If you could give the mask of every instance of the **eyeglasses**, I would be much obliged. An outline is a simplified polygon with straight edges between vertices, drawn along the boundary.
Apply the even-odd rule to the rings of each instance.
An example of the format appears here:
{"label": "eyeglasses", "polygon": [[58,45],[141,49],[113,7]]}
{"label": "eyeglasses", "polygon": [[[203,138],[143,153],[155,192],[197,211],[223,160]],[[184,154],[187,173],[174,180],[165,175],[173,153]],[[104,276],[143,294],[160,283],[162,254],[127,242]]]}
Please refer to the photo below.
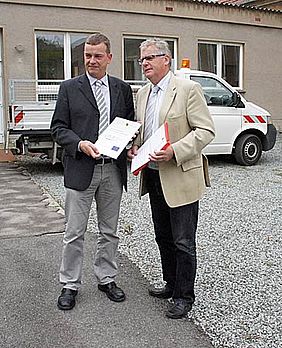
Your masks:
{"label": "eyeglasses", "polygon": [[138,60],[139,65],[142,65],[145,59],[148,62],[150,62],[156,58],[157,57],[161,57],[167,55],[165,54],[151,54],[153,55],[149,55],[139,59]]}

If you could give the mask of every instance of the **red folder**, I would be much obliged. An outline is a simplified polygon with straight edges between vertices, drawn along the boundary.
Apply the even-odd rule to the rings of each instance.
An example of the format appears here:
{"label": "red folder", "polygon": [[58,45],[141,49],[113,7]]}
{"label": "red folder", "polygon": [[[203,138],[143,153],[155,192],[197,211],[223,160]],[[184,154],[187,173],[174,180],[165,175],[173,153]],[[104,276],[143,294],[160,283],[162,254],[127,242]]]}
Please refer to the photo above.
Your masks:
{"label": "red folder", "polygon": [[167,122],[165,122],[138,150],[137,156],[132,160],[131,168],[131,172],[136,176],[138,175],[140,171],[146,167],[150,161],[149,154],[155,151],[165,150],[170,144],[170,142]]}

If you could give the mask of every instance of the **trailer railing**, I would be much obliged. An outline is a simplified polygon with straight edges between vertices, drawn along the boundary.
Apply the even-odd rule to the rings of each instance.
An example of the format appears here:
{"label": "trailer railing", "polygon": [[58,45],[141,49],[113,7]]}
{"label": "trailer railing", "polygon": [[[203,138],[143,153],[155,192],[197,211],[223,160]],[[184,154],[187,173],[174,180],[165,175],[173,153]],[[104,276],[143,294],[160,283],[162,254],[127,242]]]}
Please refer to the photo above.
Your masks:
{"label": "trailer railing", "polygon": [[[51,80],[19,79],[10,79],[9,82],[9,103],[14,104],[26,102],[43,102],[56,101],[60,85],[63,80]],[[128,80],[126,81],[131,87],[133,92],[134,100],[138,90],[147,83],[147,81],[141,80]]]}
{"label": "trailer railing", "polygon": [[[10,79],[9,82],[9,104],[29,103],[34,102],[48,102],[57,100],[59,88],[62,80],[51,80],[19,79]],[[133,92],[134,100],[138,90],[147,83],[147,81],[141,80],[128,80],[126,81],[131,87]]]}
{"label": "trailer railing", "polygon": [[[43,80],[11,79],[9,82],[9,120],[7,126],[7,132],[5,142],[5,149],[13,148],[19,153],[24,154],[31,152],[40,152],[52,159],[54,164],[58,153],[57,143],[56,145],[51,138],[49,130],[51,120],[58,94],[61,80]],[[126,81],[132,87],[133,97],[135,102],[137,92],[147,81]]]}
{"label": "trailer railing", "polygon": [[14,104],[28,102],[37,102],[52,101],[56,101],[60,85],[62,81],[60,80],[44,80],[10,79],[9,82],[9,103]]}

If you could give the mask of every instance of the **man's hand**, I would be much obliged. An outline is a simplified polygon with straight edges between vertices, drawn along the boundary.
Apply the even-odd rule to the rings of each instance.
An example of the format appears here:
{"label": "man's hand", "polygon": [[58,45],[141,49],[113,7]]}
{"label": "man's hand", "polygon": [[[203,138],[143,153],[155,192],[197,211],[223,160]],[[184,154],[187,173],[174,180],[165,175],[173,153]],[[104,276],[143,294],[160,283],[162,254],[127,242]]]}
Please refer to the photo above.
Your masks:
{"label": "man's hand", "polygon": [[174,152],[172,147],[171,145],[167,147],[166,150],[157,151],[152,154],[148,155],[150,156],[150,160],[154,162],[168,161],[172,159],[174,154]]}
{"label": "man's hand", "polygon": [[132,160],[137,154],[138,149],[138,145],[134,145],[128,150],[127,154],[127,158],[130,160]]}
{"label": "man's hand", "polygon": [[131,139],[130,141],[132,141],[141,133],[139,132],[141,131],[137,130],[134,135]]}
{"label": "man's hand", "polygon": [[79,142],[79,149],[87,155],[93,157],[95,159],[101,156],[101,155],[98,150],[96,146],[91,142],[87,140],[84,140]]}
{"label": "man's hand", "polygon": [[[132,142],[140,133],[140,129],[136,131],[134,135],[131,139],[130,141]],[[137,121],[138,123],[142,125],[142,122],[141,121]]]}

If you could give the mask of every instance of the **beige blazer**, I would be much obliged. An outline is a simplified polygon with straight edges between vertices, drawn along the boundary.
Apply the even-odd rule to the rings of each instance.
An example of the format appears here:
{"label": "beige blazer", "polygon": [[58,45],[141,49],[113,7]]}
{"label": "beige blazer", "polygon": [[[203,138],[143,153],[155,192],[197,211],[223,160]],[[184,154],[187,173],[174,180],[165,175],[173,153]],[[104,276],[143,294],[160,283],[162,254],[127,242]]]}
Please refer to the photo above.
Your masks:
{"label": "beige blazer", "polygon": [[[205,186],[209,186],[209,180],[207,168],[207,161],[206,157],[202,155],[202,149],[213,140],[215,133],[214,124],[205,101],[201,87],[198,83],[188,80],[176,77],[171,73],[171,78],[160,109],[159,120],[159,126],[167,121],[168,125],[170,140],[172,146],[175,154],[175,158],[167,162],[159,162],[159,168],[160,178],[163,191],[167,204],[171,207],[175,207],[195,202],[201,198],[205,190]],[[144,124],[144,120],[147,100],[150,92],[150,83],[138,91],[136,102],[136,110],[137,120]],[[146,183],[141,172],[140,191],[140,196],[147,194]],[[135,143],[140,146],[143,141],[143,137],[144,127],[142,127],[140,134]]]}

